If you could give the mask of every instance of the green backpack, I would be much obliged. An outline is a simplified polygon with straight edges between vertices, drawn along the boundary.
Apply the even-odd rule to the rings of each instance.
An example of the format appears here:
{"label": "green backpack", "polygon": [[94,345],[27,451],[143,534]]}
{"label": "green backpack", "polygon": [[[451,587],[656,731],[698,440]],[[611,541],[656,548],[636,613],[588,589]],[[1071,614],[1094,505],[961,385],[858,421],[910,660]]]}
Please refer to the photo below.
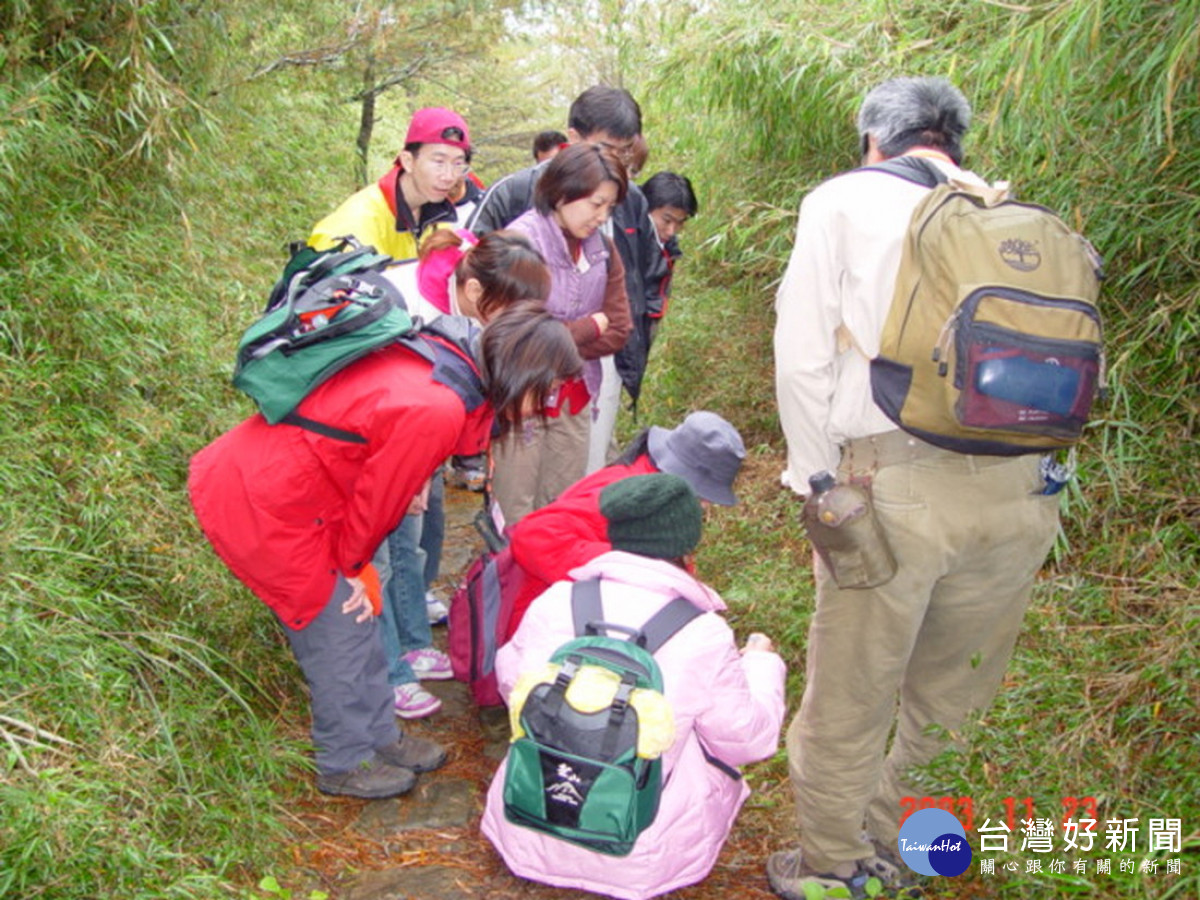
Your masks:
{"label": "green backpack", "polygon": [[393,260],[346,238],[338,248],[319,252],[307,246],[293,247],[293,255],[271,293],[265,313],[241,336],[232,383],[253,398],[269,424],[290,423],[337,439],[363,443],[363,437],[295,414],[294,409],[312,389],[352,362],[393,341],[415,334],[419,326],[411,318],[399,289],[381,273]]}
{"label": "green backpack", "polygon": [[1066,448],[1078,441],[1103,380],[1102,322],[1096,305],[1102,275],[1100,259],[1088,241],[1047,208],[1010,199],[1004,190],[948,182],[937,168],[915,157],[901,157],[870,167],[932,188],[911,216],[892,302],[882,334],[879,355],[870,362],[874,401],[900,428],[940,447],[972,454],[1015,455]]}
{"label": "green backpack", "polygon": [[[628,856],[639,834],[653,821],[658,809],[662,785],[661,758],[646,759],[637,755],[639,726],[637,710],[628,701],[634,688],[663,691],[662,674],[652,654],[701,611],[683,597],[676,597],[637,630],[603,622],[599,580],[576,582],[572,589],[572,609],[577,637],[561,646],[549,660],[561,666],[553,683],[535,685],[522,706],[519,719],[524,734],[509,746],[503,793],[505,817],[512,822],[607,855]],[[617,674],[621,683],[611,704],[593,713],[574,709],[565,696],[582,666],[599,666]],[[613,638],[601,632],[614,629],[630,635],[629,639]]]}

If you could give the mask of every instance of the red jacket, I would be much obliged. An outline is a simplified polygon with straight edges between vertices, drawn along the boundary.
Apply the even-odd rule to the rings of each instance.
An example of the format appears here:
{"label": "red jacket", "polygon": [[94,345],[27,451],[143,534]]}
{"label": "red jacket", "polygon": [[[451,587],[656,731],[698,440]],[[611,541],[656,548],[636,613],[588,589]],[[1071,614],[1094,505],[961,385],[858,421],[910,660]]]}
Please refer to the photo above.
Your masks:
{"label": "red jacket", "polygon": [[613,549],[608,537],[607,521],[600,512],[600,495],[604,488],[618,480],[637,475],[652,474],[659,471],[646,452],[629,464],[614,464],[600,469],[575,483],[550,504],[526,515],[511,530],[509,537],[514,559],[526,575],[524,586],[514,601],[514,607],[505,640],[514,634],[528,606],[553,583],[567,578],[570,571]]}
{"label": "red jacket", "polygon": [[300,415],[366,436],[366,445],[335,440],[289,424],[268,425],[260,414],[249,418],[200,451],[190,462],[189,490],[195,513],[206,536],[230,569],[292,629],[304,628],[327,604],[338,573],[356,577],[386,535],[399,523],[410,502],[439,465],[451,454],[473,455],[485,449],[493,413],[486,402],[470,414],[457,393],[432,379],[432,365],[409,350],[393,344],[359,360],[316,388],[296,409]]}

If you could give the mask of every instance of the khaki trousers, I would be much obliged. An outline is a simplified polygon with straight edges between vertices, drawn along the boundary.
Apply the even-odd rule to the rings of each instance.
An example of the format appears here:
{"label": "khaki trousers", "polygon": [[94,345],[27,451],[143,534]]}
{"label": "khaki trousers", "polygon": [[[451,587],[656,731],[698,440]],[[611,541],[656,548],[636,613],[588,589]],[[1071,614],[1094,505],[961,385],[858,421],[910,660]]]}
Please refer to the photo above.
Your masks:
{"label": "khaki trousers", "polygon": [[[872,491],[876,511],[898,564],[897,576],[886,585],[871,589],[839,589],[815,556],[817,600],[808,635],[805,689],[800,709],[787,731],[790,776],[796,799],[803,859],[815,871],[829,871],[872,854],[870,838],[895,849],[903,796],[915,793],[904,783],[908,768],[929,762],[973,711],[984,709],[994,697],[1008,663],[1037,572],[1053,542],[1058,526],[1058,497],[1041,495],[1037,454],[1011,458],[961,455],[923,445],[906,459],[876,459]],[[860,464],[843,453],[842,475]],[[890,750],[887,737],[896,726]]]}
{"label": "khaki trousers", "polygon": [[493,473],[492,492],[508,526],[513,525],[530,512],[548,504],[567,488],[585,475],[593,407],[590,401],[579,413],[573,415],[565,410],[558,416],[541,421],[535,418],[527,421],[522,429],[508,434],[492,445]]}

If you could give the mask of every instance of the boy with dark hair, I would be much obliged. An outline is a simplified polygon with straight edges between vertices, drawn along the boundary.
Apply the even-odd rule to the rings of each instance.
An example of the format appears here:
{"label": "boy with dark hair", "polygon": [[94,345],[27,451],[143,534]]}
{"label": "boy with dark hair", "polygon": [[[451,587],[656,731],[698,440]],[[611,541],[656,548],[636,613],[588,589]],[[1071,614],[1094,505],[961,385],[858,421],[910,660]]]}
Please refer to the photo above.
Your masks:
{"label": "boy with dark hair", "polygon": [[641,186],[646,198],[650,217],[654,225],[665,265],[665,271],[657,286],[656,297],[651,299],[647,308],[648,328],[646,337],[647,351],[652,343],[659,324],[666,311],[670,296],[670,288],[674,267],[682,252],[677,239],[686,222],[698,213],[698,202],[690,180],[684,176],[673,172],[663,171],[655,174]]}
{"label": "boy with dark hair", "polygon": [[659,239],[664,245],[681,231],[684,223],[698,213],[698,202],[691,183],[687,177],[673,172],[661,171],[650,177],[641,187],[646,198],[650,215],[655,224]]}
{"label": "boy with dark hair", "polygon": [[541,163],[553,158],[563,144],[567,143],[567,136],[561,132],[554,130],[545,130],[536,135],[533,144],[532,150],[535,163]]}

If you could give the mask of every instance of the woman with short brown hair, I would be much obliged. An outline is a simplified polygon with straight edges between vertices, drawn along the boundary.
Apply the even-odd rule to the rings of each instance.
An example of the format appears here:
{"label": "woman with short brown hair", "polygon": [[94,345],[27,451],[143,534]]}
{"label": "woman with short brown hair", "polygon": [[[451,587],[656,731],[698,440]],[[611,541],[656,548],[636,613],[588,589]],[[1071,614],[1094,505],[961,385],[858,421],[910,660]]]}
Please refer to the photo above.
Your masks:
{"label": "woman with short brown hair", "polygon": [[494,493],[506,523],[513,524],[529,512],[545,505],[585,474],[593,412],[601,381],[600,359],[621,350],[632,326],[622,263],[612,243],[600,230],[628,189],[625,168],[612,149],[586,142],[567,146],[548,163],[534,190],[534,207],[507,226],[528,236],[545,259],[551,275],[551,291],[545,308],[568,326],[584,364],[582,377],[566,382],[539,419],[533,419],[493,445]]}

